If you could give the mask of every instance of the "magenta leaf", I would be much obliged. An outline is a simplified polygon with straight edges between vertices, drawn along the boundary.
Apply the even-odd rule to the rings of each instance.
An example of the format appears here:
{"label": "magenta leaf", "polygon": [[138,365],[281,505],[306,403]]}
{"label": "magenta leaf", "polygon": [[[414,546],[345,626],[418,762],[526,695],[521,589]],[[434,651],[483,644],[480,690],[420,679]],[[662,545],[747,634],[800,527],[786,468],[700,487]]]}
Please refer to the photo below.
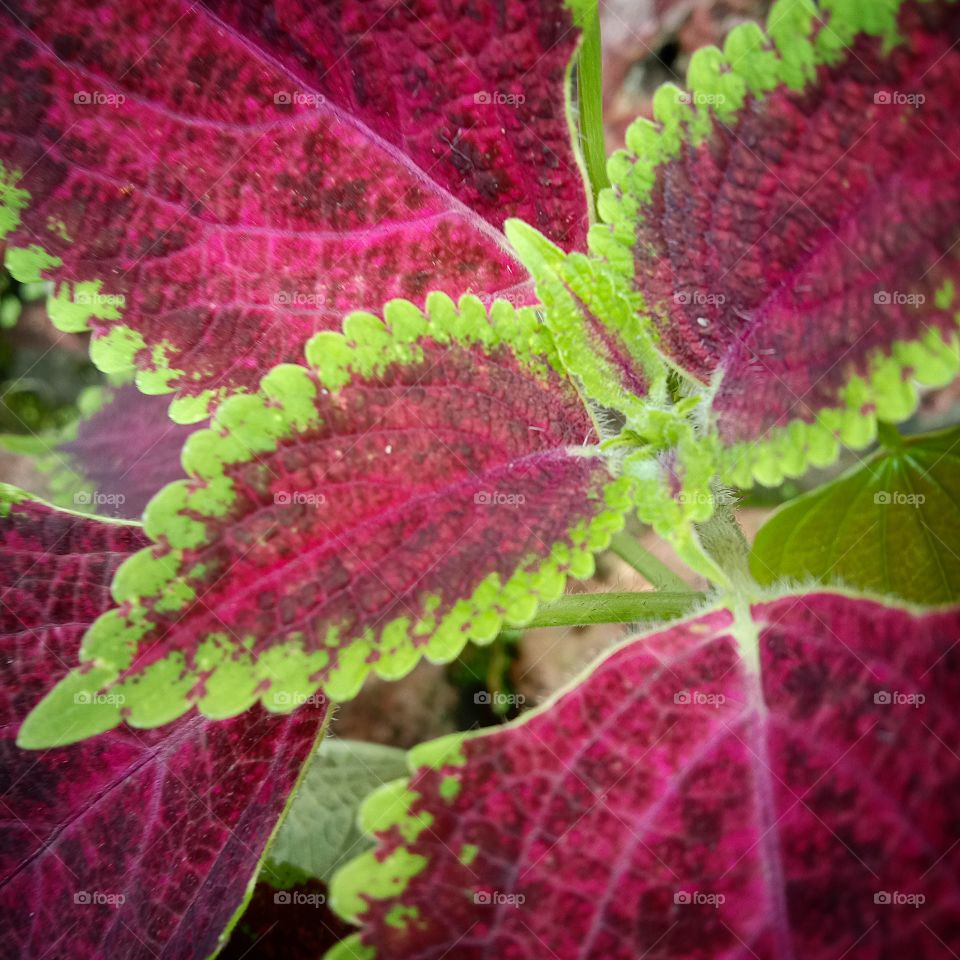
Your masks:
{"label": "magenta leaf", "polygon": [[0,53],[7,68],[0,100],[0,237],[8,233],[10,269],[22,279],[49,278],[61,284],[50,311],[63,329],[93,329],[93,357],[108,372],[138,366],[140,386],[149,393],[178,392],[175,414],[183,422],[205,418],[211,392],[252,389],[275,363],[299,357],[310,332],[338,327],[345,312],[360,307],[376,310],[391,296],[422,300],[429,289],[531,298],[527,274],[510,252],[499,227],[512,214],[535,224],[567,249],[585,242],[589,198],[568,123],[566,95],[585,2],[486,1],[457,10],[433,0],[331,4],[164,0],[136,7],[114,0],[89,7],[59,0],[30,0],[0,13]]}
{"label": "magenta leaf", "polygon": [[[265,378],[259,394],[231,397],[218,410],[211,428],[193,434],[183,452],[189,479],[169,485],[149,504],[144,525],[157,544],[131,557],[117,573],[112,591],[121,608],[102,616],[84,638],[80,667],[40,704],[21,733],[21,742],[37,747],[72,741],[125,720],[149,728],[170,721],[195,705],[208,717],[233,717],[260,699],[270,710],[290,711],[320,688],[335,701],[353,697],[371,668],[386,679],[402,676],[424,655],[438,663],[453,659],[469,640],[491,642],[504,622],[518,626],[531,620],[539,602],[559,596],[569,575],[586,577],[630,506],[629,481],[613,479],[597,444],[592,421],[560,365],[534,311],[498,301],[489,316],[476,298],[464,297],[459,309],[442,294],[432,294],[426,315],[406,301],[393,301],[386,306],[387,326],[368,313],[348,316],[343,334],[319,333],[307,348],[308,366],[281,365]],[[125,696],[125,710],[90,718],[90,727],[67,725],[63,711],[74,695],[112,692]]]}
{"label": "magenta leaf", "polygon": [[[628,276],[668,358],[697,382],[711,386],[709,417],[724,445],[737,448],[724,462],[724,473],[744,484],[754,475],[774,483],[807,462],[829,461],[837,440],[861,447],[870,441],[877,417],[896,421],[909,415],[916,402],[913,381],[939,385],[952,379],[959,367],[956,342],[960,272],[960,81],[960,5],[944,0],[872,3],[836,0],[828,4],[780,2],[770,14],[769,40],[752,24],[734,30],[722,51],[712,48],[698,52],[691,63],[688,94],[667,85],[655,99],[657,122],[637,121],[609,168],[614,189],[601,197],[601,209],[609,224],[591,236],[592,246]],[[780,445],[772,453],[760,440]]]}
{"label": "magenta leaf", "polygon": [[372,794],[360,816],[380,845],[335,874],[330,893],[337,912],[362,923],[362,931],[327,957],[417,960],[550,957],[560,960],[733,960],[836,960],[840,957],[943,959],[960,949],[960,832],[955,799],[960,783],[956,702],[960,692],[960,610],[920,614],[839,593],[792,594],[733,613],[721,608],[629,642],[599,663],[585,680],[544,708],[490,734],[458,735],[415,748],[410,757],[413,777]]}
{"label": "magenta leaf", "polygon": [[167,484],[185,476],[180,463],[181,449],[193,429],[173,422],[167,417],[168,399],[143,394],[132,385],[94,387],[80,396],[80,418],[63,431],[34,437],[0,436],[0,444],[13,452],[30,455],[44,481],[42,488],[32,491],[53,503],[76,511],[93,515],[133,520],[139,519],[151,497]]}
{"label": "magenta leaf", "polygon": [[[139,527],[84,518],[18,498],[5,488],[0,514],[0,671],[2,678],[0,757],[0,932],[4,955],[23,959],[77,957],[108,960],[140,960],[144,957],[192,959],[212,955],[250,891],[261,856],[315,741],[326,708],[310,706],[290,718],[271,716],[258,709],[238,719],[216,724],[194,715],[159,731],[118,730],[79,745],[36,753],[19,749],[14,743],[22,718],[75,661],[78,644],[87,624],[110,606],[109,583],[117,564],[146,542]],[[73,704],[74,714],[101,709],[95,701]]]}

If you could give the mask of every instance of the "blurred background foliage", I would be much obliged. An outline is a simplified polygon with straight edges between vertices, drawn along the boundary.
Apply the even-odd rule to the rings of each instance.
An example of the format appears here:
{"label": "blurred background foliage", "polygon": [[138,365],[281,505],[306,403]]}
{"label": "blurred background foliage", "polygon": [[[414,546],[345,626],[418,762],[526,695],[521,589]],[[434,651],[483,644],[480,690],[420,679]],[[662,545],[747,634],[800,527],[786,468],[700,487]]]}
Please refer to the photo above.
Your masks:
{"label": "blurred background foliage", "polygon": [[4,269],[0,274],[0,434],[34,434],[64,426],[77,416],[76,400],[84,388],[102,381],[102,376],[89,361],[86,337],[58,333],[47,318],[44,304],[46,284],[22,284],[12,279]]}

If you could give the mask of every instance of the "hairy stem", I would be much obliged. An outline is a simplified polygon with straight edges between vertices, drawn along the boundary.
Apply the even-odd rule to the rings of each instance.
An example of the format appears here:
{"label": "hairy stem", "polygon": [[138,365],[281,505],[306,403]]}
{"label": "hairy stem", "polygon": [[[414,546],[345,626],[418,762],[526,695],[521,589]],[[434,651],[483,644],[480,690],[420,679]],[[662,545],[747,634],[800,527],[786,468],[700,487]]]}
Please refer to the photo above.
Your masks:
{"label": "hairy stem", "polygon": [[648,580],[657,590],[681,593],[690,592],[691,588],[662,562],[645,549],[635,538],[624,532],[613,535],[610,545],[612,551]]}
{"label": "hairy stem", "polygon": [[606,148],[604,134],[602,106],[601,53],[599,14],[594,9],[583,26],[583,38],[577,60],[576,74],[579,115],[579,130],[584,158],[595,204],[599,191],[609,186],[606,170]]}
{"label": "hairy stem", "polygon": [[564,626],[631,622],[650,619],[665,620],[680,616],[688,612],[705,598],[703,594],[686,590],[682,592],[617,592],[568,595],[543,605],[527,628],[554,626]]}
{"label": "hairy stem", "polygon": [[[727,577],[729,581],[744,584],[753,582],[749,569],[749,557],[750,547],[739,524],[734,509],[727,504],[717,506],[709,520],[696,525],[698,539],[708,558],[713,560],[720,574]],[[714,582],[721,582],[711,577]]]}

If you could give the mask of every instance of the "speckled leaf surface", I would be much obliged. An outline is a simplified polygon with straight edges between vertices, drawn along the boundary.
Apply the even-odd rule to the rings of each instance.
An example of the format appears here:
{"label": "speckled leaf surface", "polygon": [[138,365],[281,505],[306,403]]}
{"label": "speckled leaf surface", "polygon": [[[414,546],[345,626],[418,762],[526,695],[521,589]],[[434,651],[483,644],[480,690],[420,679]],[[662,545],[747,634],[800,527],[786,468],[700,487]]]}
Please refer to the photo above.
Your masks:
{"label": "speckled leaf surface", "polygon": [[960,612],[918,614],[837,593],[786,595],[741,611],[716,610],[623,645],[553,703],[494,733],[448,737],[416,748],[410,756],[412,779],[371,796],[360,815],[380,845],[336,874],[330,892],[336,910],[362,923],[362,932],[328,954],[329,959],[417,960],[552,957],[562,960],[715,960],[746,957],[762,960],[911,957],[941,960],[960,949],[960,836],[954,799],[960,782],[956,701],[960,688]]}
{"label": "speckled leaf surface", "polygon": [[[110,606],[109,581],[118,564],[146,541],[137,526],[101,522],[56,511],[36,502],[20,502],[0,519],[0,670],[3,693],[0,703],[0,931],[4,955],[28,960],[182,958],[208,957],[217,948],[220,936],[245,897],[263,851],[316,738],[325,708],[312,706],[291,717],[271,716],[259,709],[228,723],[212,723],[194,715],[159,731],[116,730],[81,745],[35,753],[14,745],[21,719],[73,664],[85,625]],[[75,703],[75,712],[99,710],[97,702]]]}
{"label": "speckled leaf surface", "polygon": [[0,436],[0,446],[14,453],[30,456],[38,469],[40,488],[30,491],[57,505],[91,515],[139,521],[150,498],[166,485],[184,476],[180,461],[181,450],[192,428],[171,421],[167,415],[170,399],[143,394],[131,384],[90,388],[79,399],[80,413],[77,420],[62,431],[34,436]]}
{"label": "speckled leaf surface", "polygon": [[627,135],[627,149],[610,159],[611,190],[600,199],[607,225],[596,227],[590,242],[626,278],[652,322],[664,354],[695,381],[710,387],[707,418],[729,450],[722,467],[728,478],[745,485],[755,476],[771,483],[835,455],[837,441],[863,447],[872,435],[875,414],[890,421],[906,418],[917,401],[913,383],[943,384],[960,369],[957,341],[960,217],[960,49],[960,5],[950,0],[886,2],[779,0],[770,13],[767,38],[752,23],[733,31],[723,49],[698,51],[690,64],[688,93],[667,85],[655,97],[656,122],[638,120]]}
{"label": "speckled leaf surface", "polygon": [[578,42],[583,3],[568,11],[560,0],[444,5],[435,0],[292,3],[166,0],[139,6],[119,2],[79,5],[61,0],[29,0],[2,11],[0,53],[7,68],[0,98],[0,235],[7,234],[9,268],[25,280],[39,273],[60,283],[51,314],[62,328],[94,330],[93,358],[107,371],[138,366],[143,390],[180,394],[174,413],[184,421],[204,419],[210,390],[251,389],[276,362],[298,358],[311,331],[336,327],[351,308],[377,309],[392,296],[422,300],[428,290],[530,298],[526,272],[509,252],[499,226],[511,214],[530,221],[568,249],[585,242],[589,199],[572,143],[565,96],[568,68]]}
{"label": "speckled leaf surface", "polygon": [[595,551],[602,550],[630,507],[629,481],[613,479],[595,441],[593,424],[572,384],[557,369],[552,346],[534,312],[499,301],[489,316],[475,297],[454,303],[436,293],[426,315],[404,300],[386,305],[387,326],[368,313],[348,316],[343,334],[321,333],[307,347],[308,366],[282,365],[264,379],[260,394],[232,397],[219,408],[211,428],[193,434],[183,452],[188,479],[168,486],[150,503],[144,526],[156,543],[121,566],[112,588],[120,609],[101,617],[85,637],[81,653],[84,669],[71,674],[34,713],[20,736],[38,747],[120,723],[120,712],[91,719],[92,727],[71,733],[62,722],[62,701],[80,691],[123,692],[128,722],[147,727],[167,722],[195,705],[211,718],[237,715],[259,699],[272,710],[290,711],[320,688],[334,701],[352,697],[371,668],[386,679],[405,675],[423,655],[440,662],[454,658],[468,641],[490,642],[504,623],[525,624],[541,601],[559,596],[568,576],[589,576]]}

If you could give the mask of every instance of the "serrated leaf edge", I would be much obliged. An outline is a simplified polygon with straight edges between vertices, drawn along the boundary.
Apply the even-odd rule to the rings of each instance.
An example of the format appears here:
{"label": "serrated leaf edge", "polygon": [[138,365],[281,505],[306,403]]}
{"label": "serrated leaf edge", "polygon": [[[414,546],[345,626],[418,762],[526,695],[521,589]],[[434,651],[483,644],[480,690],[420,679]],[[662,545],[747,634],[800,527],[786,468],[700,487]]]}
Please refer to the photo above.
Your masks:
{"label": "serrated leaf edge", "polygon": [[[608,261],[624,278],[633,278],[635,230],[641,204],[649,201],[658,168],[677,156],[685,144],[699,145],[709,138],[715,121],[728,124],[736,118],[748,95],[761,100],[769,91],[785,85],[799,91],[815,79],[816,67],[833,62],[854,36],[861,33],[883,37],[891,48],[899,42],[897,19],[902,0],[865,3],[860,0],[825,0],[819,7],[811,0],[777,0],[768,14],[765,32],[752,22],[740,25],[728,34],[722,50],[715,46],[702,47],[692,56],[687,75],[687,92],[668,82],[657,90],[653,103],[654,120],[639,118],[626,131],[626,149],[615,151],[608,163],[608,174],[612,187],[601,192],[599,204],[602,223],[591,229],[589,241],[592,252]],[[829,14],[829,22],[824,21],[821,14]]]}
{"label": "serrated leaf edge", "polygon": [[[842,446],[855,450],[864,449],[875,440],[878,422],[901,423],[917,410],[921,387],[935,388],[946,386],[960,374],[960,333],[946,336],[931,328],[919,340],[893,342],[889,356],[879,350],[869,361],[869,368],[865,376],[853,375],[841,391],[845,407],[828,407],[818,411],[812,422],[795,419],[785,426],[772,429],[762,442],[743,442],[726,446],[715,439],[715,452],[718,474],[723,482],[749,489],[756,482],[766,486],[776,486],[788,478],[801,476],[810,467],[828,467],[836,461]],[[959,311],[955,317],[960,328]]]}

